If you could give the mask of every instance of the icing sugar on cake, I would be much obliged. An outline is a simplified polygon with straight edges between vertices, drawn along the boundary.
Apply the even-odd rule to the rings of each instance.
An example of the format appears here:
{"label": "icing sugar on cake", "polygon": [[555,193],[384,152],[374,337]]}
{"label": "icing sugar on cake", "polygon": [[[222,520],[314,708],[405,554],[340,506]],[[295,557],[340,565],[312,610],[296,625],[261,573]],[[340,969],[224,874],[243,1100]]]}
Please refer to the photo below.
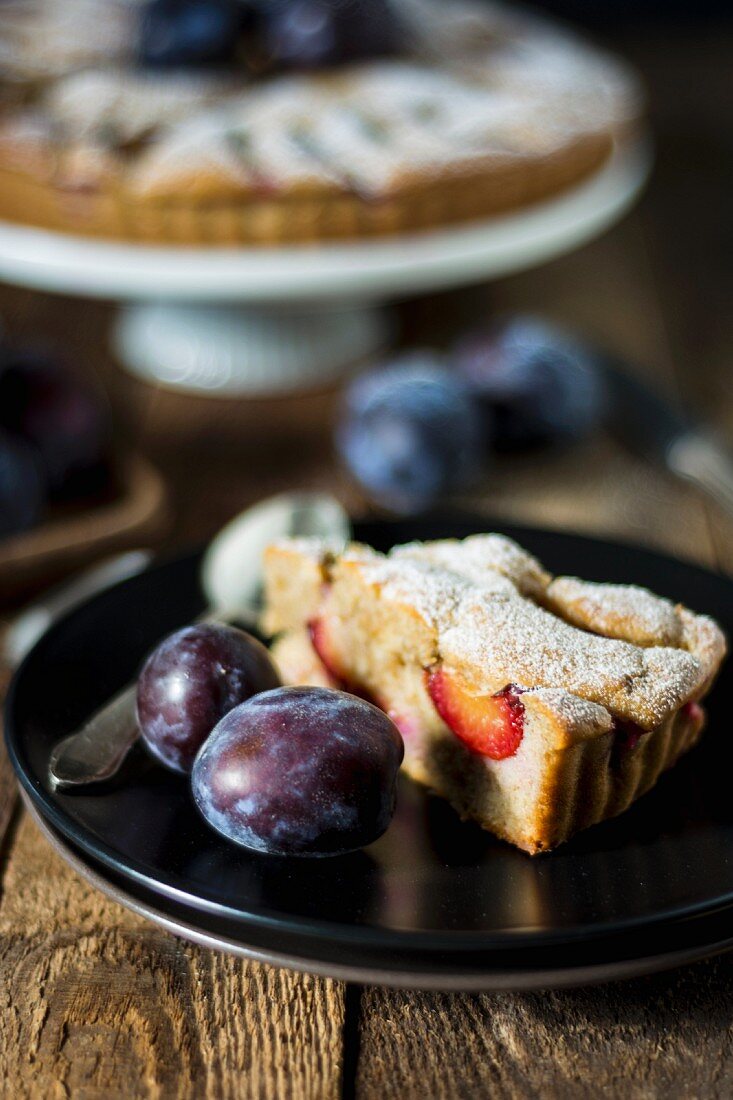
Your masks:
{"label": "icing sugar on cake", "polygon": [[[394,548],[390,553],[391,559],[400,561],[407,559],[426,560],[463,576],[476,583],[489,584],[497,590],[509,593],[516,590],[525,595],[536,597],[542,595],[551,578],[536,559],[511,539],[494,533],[470,536],[462,540],[447,539],[423,543],[415,542]],[[509,583],[503,586],[492,577],[494,573],[506,579]]]}
{"label": "icing sugar on cake", "polygon": [[658,596],[646,589],[632,585],[598,584],[571,577],[559,577],[552,581],[547,590],[547,598],[550,604],[576,625],[613,637],[628,638],[631,631],[635,644],[643,646],[670,645],[679,647],[682,643],[682,624],[674,604],[669,600]]}
{"label": "icing sugar on cake", "polygon": [[[512,541],[496,534],[422,544],[414,543],[395,548],[387,558],[377,555],[357,557],[365,580],[381,587],[380,597],[410,605],[438,631],[438,649],[443,661],[472,670],[479,682],[488,675],[492,691],[510,681],[526,688],[560,689],[645,728],[653,728],[690,697],[703,681],[705,670],[697,656],[667,642],[664,627],[669,609],[678,623],[674,606],[650,593],[639,618],[639,632],[659,628],[655,640],[646,648],[632,641],[634,620],[629,614],[623,638],[590,633],[519,594],[521,586],[540,600],[555,582],[529,554]],[[598,607],[607,612],[622,602],[627,613],[634,595],[611,584],[607,608],[603,596],[605,585],[593,586]]]}
{"label": "icing sugar on cake", "polygon": [[700,667],[696,659],[685,651],[666,647],[643,649],[627,642],[591,634],[573,627],[560,618],[520,597],[484,599],[476,593],[460,606],[456,624],[441,635],[440,646],[442,657],[451,664],[467,666],[479,673],[488,669],[493,682],[514,682],[530,687],[559,687],[605,707],[613,713],[651,729],[689,698],[699,679]]}
{"label": "icing sugar on cake", "polygon": [[557,714],[561,716],[574,735],[592,737],[611,731],[614,725],[614,719],[605,707],[560,688],[535,688],[526,693],[548,704]]}
{"label": "icing sugar on cake", "polygon": [[380,587],[380,598],[405,604],[415,610],[426,622],[437,630],[441,630],[450,624],[463,599],[471,593],[473,587],[467,578],[425,561],[413,560],[397,561],[382,556],[360,561],[362,576],[369,583]]}

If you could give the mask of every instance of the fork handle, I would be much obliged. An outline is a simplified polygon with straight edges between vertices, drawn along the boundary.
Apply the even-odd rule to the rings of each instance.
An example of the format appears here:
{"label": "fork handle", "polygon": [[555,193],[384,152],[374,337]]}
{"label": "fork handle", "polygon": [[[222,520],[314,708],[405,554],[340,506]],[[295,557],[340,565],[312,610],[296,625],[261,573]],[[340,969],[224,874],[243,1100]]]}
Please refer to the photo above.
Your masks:
{"label": "fork handle", "polygon": [[103,781],[116,773],[139,734],[136,716],[136,695],[137,685],[133,682],[117,694],[80,729],[60,742],[53,750],[49,763],[49,772],[52,785],[58,790],[83,784]]}

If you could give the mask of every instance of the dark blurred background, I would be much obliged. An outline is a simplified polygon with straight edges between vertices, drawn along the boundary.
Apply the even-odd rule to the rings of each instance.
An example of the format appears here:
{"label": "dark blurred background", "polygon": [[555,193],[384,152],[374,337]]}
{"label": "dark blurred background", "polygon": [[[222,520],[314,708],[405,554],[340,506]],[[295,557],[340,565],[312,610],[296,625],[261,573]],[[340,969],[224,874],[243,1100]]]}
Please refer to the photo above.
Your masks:
{"label": "dark blurred background", "polygon": [[[733,440],[733,288],[731,202],[733,187],[733,132],[731,72],[732,23],[722,4],[550,1],[540,6],[577,24],[636,66],[646,84],[656,163],[648,187],[634,211],[600,239],[542,267],[489,284],[402,303],[396,307],[400,342],[443,345],[465,326],[507,310],[537,313],[584,333],[630,362],[657,386],[671,390]],[[10,333],[22,339],[47,336],[84,370],[100,378],[110,395],[118,432],[157,463],[170,487],[174,518],[162,545],[167,549],[208,537],[237,510],[266,493],[298,486],[331,487],[357,512],[367,504],[333,457],[331,431],[339,388],[274,400],[209,400],[156,389],[133,379],[116,366],[106,345],[111,306],[0,286],[0,312]],[[455,501],[490,515],[613,533],[729,565],[730,525],[714,508],[663,473],[628,455],[601,431],[572,449],[497,458],[480,486]]]}

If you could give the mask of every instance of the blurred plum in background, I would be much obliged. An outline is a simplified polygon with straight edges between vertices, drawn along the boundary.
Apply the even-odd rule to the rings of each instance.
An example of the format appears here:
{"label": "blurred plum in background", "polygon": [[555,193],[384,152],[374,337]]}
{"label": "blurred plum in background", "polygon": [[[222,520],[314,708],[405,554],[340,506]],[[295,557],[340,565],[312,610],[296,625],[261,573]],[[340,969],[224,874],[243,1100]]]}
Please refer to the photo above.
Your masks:
{"label": "blurred plum in background", "polygon": [[416,350],[361,375],[348,387],[336,435],[337,448],[354,478],[377,502],[397,512],[410,513],[425,510],[445,494],[472,486],[481,474],[491,433],[465,383],[445,367],[436,353]]}
{"label": "blurred plum in background", "polygon": [[472,329],[458,339],[446,355],[430,350],[407,351],[363,373],[347,387],[342,411],[336,430],[336,447],[355,480],[375,502],[403,515],[427,510],[448,494],[473,486],[485,469],[490,452],[514,452],[543,446],[572,444],[589,436],[601,426],[607,411],[607,394],[596,351],[562,328],[532,315],[515,315],[495,324]]}
{"label": "blurred plum in background", "polygon": [[137,55],[139,63],[146,68],[161,69],[249,68],[254,73],[293,69],[310,69],[396,54],[404,41],[404,29],[390,0],[146,0],[140,6]]}
{"label": "blurred plum in background", "polygon": [[487,410],[494,427],[493,439],[496,450],[515,450],[542,444],[564,444],[589,436],[601,423],[605,409],[605,389],[593,352],[564,329],[529,315],[517,315],[493,326],[477,329],[460,338],[454,346],[451,357],[455,367]]}
{"label": "blurred plum in background", "polygon": [[141,7],[138,54],[140,63],[149,68],[194,67],[225,64],[235,60],[243,13],[248,8],[239,0],[148,0]]}
{"label": "blurred plum in background", "polygon": [[9,519],[0,521],[2,533],[27,528],[39,519],[47,502],[74,500],[98,492],[108,477],[106,461],[110,445],[111,428],[107,406],[101,395],[69,372],[52,356],[46,353],[6,347],[0,350],[0,428],[3,451],[3,506]]}
{"label": "blurred plum in background", "polygon": [[276,68],[312,68],[396,54],[402,42],[404,31],[389,0],[271,0],[262,7],[264,48],[268,62]]}
{"label": "blurred plum in background", "polygon": [[45,485],[38,463],[31,446],[0,431],[0,537],[16,533],[32,527],[39,520],[45,500]]}

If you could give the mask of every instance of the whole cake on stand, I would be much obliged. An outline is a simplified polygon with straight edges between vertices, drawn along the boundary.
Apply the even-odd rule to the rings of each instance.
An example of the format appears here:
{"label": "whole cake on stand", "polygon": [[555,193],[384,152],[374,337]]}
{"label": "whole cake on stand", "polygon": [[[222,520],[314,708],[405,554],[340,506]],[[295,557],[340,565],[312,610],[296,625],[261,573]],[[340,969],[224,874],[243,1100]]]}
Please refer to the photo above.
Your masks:
{"label": "whole cake on stand", "polygon": [[0,30],[0,76],[4,101],[0,129],[0,269],[5,278],[51,289],[134,300],[117,328],[117,343],[129,368],[159,381],[213,393],[264,393],[322,381],[385,340],[385,317],[366,304],[403,294],[467,282],[528,266],[570,248],[605,228],[627,207],[642,184],[649,163],[640,124],[640,96],[636,80],[621,63],[541,19],[491,4],[436,0],[284,0],[267,4],[238,0],[8,0]]}

